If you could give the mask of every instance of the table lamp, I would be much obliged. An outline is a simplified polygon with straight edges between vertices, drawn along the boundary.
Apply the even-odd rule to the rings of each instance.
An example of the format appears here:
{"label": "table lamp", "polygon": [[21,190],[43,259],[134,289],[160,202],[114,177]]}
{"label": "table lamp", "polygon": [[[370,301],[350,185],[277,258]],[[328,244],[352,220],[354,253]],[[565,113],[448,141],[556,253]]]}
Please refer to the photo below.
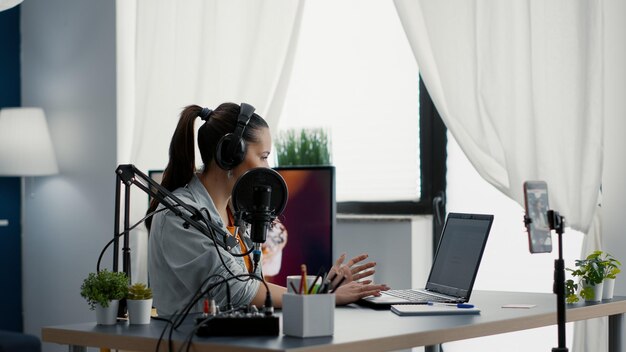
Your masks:
{"label": "table lamp", "polygon": [[43,110],[39,108],[23,107],[25,108],[5,108],[0,111],[0,176],[37,176],[57,174],[59,172],[47,124]]}
{"label": "table lamp", "polygon": [[21,0],[0,0],[0,11],[2,11],[10,9],[18,5],[23,1]]}

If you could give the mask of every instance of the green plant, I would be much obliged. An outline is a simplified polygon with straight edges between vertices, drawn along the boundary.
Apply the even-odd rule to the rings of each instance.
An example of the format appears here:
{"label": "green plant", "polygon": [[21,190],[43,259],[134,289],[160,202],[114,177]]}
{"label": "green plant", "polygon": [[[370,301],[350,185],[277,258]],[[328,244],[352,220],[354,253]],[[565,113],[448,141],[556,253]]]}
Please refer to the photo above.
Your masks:
{"label": "green plant", "polygon": [[[572,276],[578,278],[577,283],[570,279],[565,282],[566,298],[567,303],[571,303],[578,302],[578,297],[575,292],[580,288],[579,296],[585,299],[593,299],[594,295],[593,286],[601,284],[607,276],[607,266],[609,264],[617,268],[618,262],[612,258],[613,262],[603,257],[603,252],[598,250],[591,253],[584,259],[579,259],[575,261],[576,269],[567,268],[566,270],[570,271]],[[612,270],[608,272],[614,272]]]}
{"label": "green plant", "polygon": [[95,273],[89,273],[88,277],[82,282],[80,295],[87,300],[91,310],[95,309],[96,304],[99,304],[103,307],[108,307],[109,301],[123,298],[126,296],[128,287],[128,279],[125,273],[121,272],[110,272],[105,269]]}
{"label": "green plant", "polygon": [[142,283],[136,283],[132,285],[128,288],[128,290],[127,299],[132,300],[142,300],[151,299],[152,297],[152,290],[144,284]]}
{"label": "green plant", "polygon": [[315,165],[328,165],[331,163],[330,140],[328,132],[321,128],[312,128],[299,130],[291,129],[280,132],[275,140],[277,159],[278,166]]}
{"label": "green plant", "polygon": [[605,268],[605,277],[609,279],[615,279],[617,275],[621,272],[620,265],[621,267],[621,263],[610,254],[605,252],[606,253],[603,253],[601,258],[602,258]]}

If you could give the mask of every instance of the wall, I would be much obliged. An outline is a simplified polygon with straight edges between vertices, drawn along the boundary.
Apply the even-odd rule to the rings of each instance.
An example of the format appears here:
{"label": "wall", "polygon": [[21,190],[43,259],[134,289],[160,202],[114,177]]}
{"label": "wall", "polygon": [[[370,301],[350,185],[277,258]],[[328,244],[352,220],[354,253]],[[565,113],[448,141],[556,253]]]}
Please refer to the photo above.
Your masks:
{"label": "wall", "polygon": [[432,216],[402,217],[394,219],[384,218],[379,219],[351,217],[339,214],[335,234],[333,252],[336,256],[345,251],[349,258],[362,253],[369,253],[368,261],[373,261],[377,263],[376,272],[373,279],[378,283],[384,283],[393,288],[399,289],[404,288],[423,287],[427,279],[432,259]]}
{"label": "wall", "polygon": [[[96,260],[101,249],[112,236],[116,157],[115,2],[91,0],[27,0],[21,5],[22,61],[22,106],[41,106],[46,113],[60,170],[60,175],[27,179],[24,199],[23,264],[25,331],[40,336],[42,326],[93,321],[94,316],[78,292],[83,278],[96,269]],[[66,346],[44,344],[44,350],[67,350]],[[105,264],[111,264],[108,251]]]}

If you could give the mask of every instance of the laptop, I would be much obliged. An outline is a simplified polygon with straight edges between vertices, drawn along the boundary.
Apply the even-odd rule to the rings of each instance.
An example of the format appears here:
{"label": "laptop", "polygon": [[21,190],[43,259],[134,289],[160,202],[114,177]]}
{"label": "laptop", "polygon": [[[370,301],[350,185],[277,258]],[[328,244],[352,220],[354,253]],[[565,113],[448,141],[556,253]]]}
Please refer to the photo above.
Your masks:
{"label": "laptop", "polygon": [[426,304],[430,302],[453,303],[463,303],[468,301],[472,290],[493,220],[493,215],[457,213],[450,213],[447,218],[425,288],[421,289],[398,289],[381,292],[380,297],[370,296],[362,299],[357,303],[377,309],[386,309],[395,304]]}

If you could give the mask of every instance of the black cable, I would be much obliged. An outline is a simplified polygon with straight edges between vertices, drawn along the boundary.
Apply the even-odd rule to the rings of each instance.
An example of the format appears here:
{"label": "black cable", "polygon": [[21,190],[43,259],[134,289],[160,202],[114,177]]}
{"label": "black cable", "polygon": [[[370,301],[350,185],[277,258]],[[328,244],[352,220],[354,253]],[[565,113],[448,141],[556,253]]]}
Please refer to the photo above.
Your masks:
{"label": "black cable", "polygon": [[[203,216],[201,216],[202,220],[211,232],[212,232],[210,237],[213,241],[219,258],[221,263],[230,275],[234,277],[239,277],[233,273],[225,262],[221,252],[219,250],[217,242],[215,239],[215,233],[214,233],[212,228],[206,224],[207,220],[208,219]],[[200,209],[206,212],[209,219],[210,219],[210,215],[208,209],[204,208]],[[235,256],[235,254],[234,254],[229,251],[227,251],[230,255]],[[242,282],[246,281],[248,280],[243,280],[237,279]]]}
{"label": "black cable", "polygon": [[[252,253],[253,249],[251,249],[243,253],[233,253],[227,250],[228,253],[235,257],[243,257]],[[204,207],[200,209],[200,210],[205,212],[207,216],[208,220],[208,221],[212,222],[212,221],[209,210],[205,207]],[[203,223],[205,220],[206,219],[203,219]],[[214,235],[214,233],[211,234]]]}
{"label": "black cable", "polygon": [[127,230],[121,232],[117,234],[114,234],[113,239],[111,240],[105,245],[100,254],[97,261],[97,266],[96,271],[99,272],[100,270],[100,266],[102,258],[108,247],[112,244],[120,237],[128,233],[134,229],[142,223],[148,218],[154,215],[159,212],[166,210],[167,210],[167,208],[163,208],[159,210],[156,210],[148,214],[143,218],[136,223]]}
{"label": "black cable", "polygon": [[[222,284],[228,284],[228,281],[232,280],[238,277],[247,277],[250,279],[255,279],[261,281],[266,288],[266,308],[273,310],[271,299],[271,295],[268,284],[259,277],[253,274],[241,274],[233,277],[225,278],[221,275],[218,274],[209,276],[205,279],[200,287],[193,296],[191,301],[181,310],[181,314],[177,311],[172,315],[172,319],[161,318],[159,319],[167,322],[157,342],[156,351],[159,351],[160,344],[165,333],[169,326],[168,343],[169,351],[173,351],[173,343],[172,338],[173,330],[177,329],[187,317],[194,305],[198,303],[199,299],[208,294],[208,292]],[[205,289],[201,291],[202,287],[206,283],[211,279],[219,276],[222,280],[214,282]],[[227,313],[241,308],[234,308],[224,311]],[[192,334],[193,335],[197,329],[197,327]]]}

